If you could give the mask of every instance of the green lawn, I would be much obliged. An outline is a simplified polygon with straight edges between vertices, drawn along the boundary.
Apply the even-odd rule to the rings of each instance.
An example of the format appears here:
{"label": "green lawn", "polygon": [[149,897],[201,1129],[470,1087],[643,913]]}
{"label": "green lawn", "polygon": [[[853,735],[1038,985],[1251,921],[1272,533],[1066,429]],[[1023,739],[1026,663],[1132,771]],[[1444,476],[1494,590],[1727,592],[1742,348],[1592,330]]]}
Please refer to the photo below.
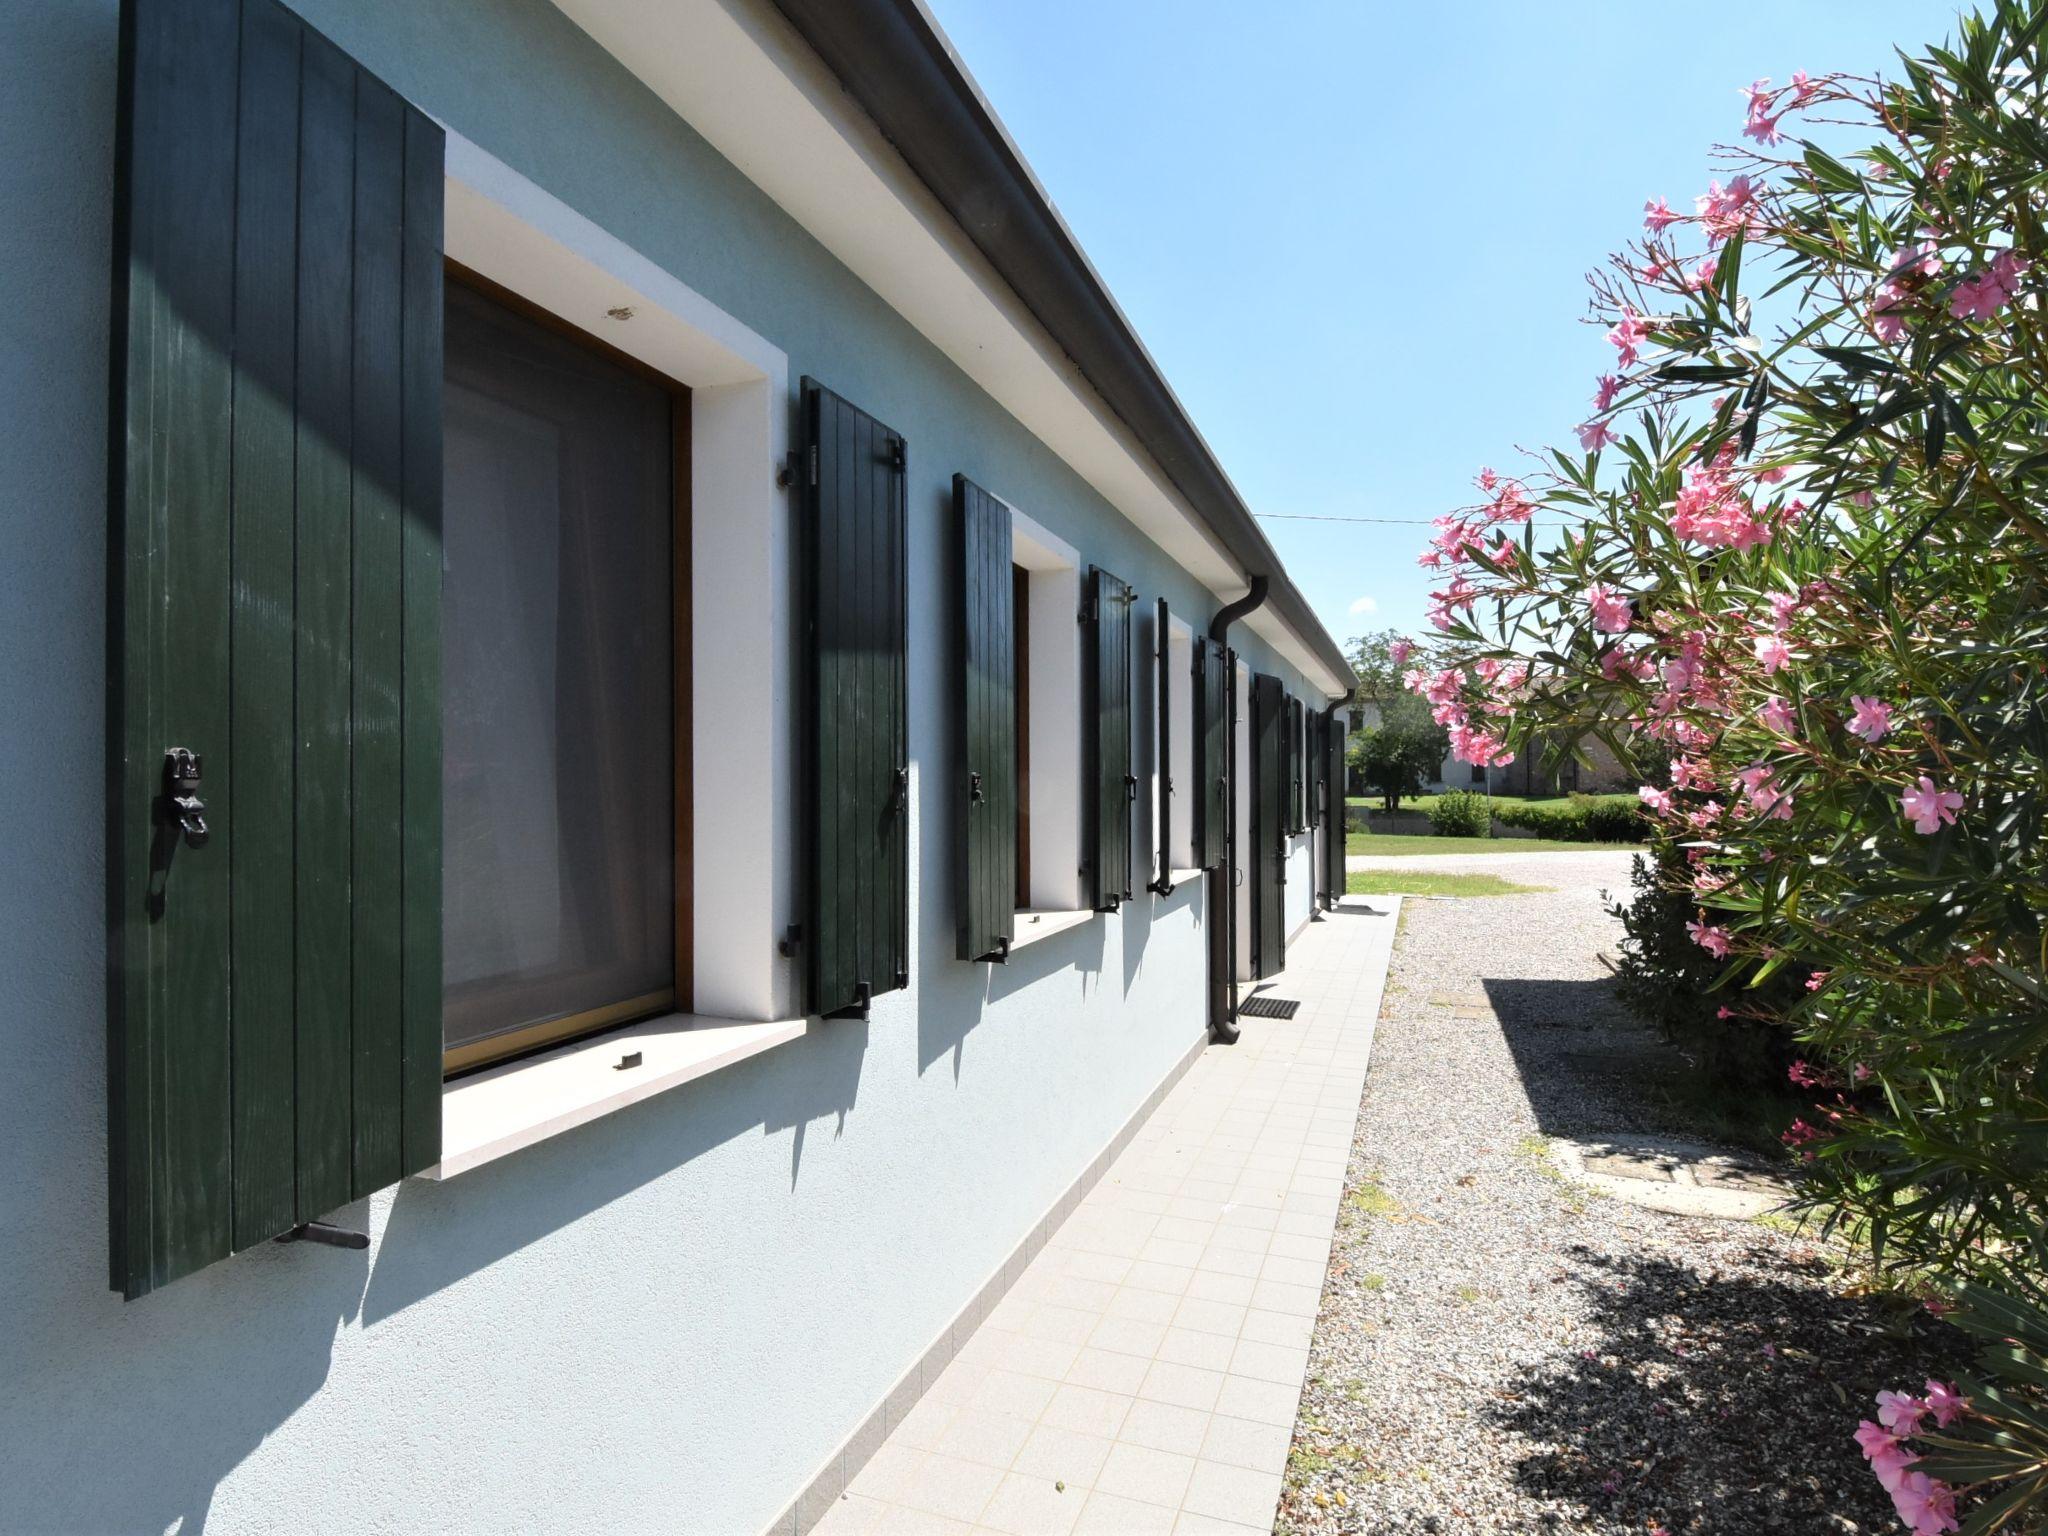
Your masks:
{"label": "green lawn", "polygon": [[1542,890],[1547,888],[1512,882],[1490,874],[1455,874],[1401,870],[1351,871],[1347,877],[1347,894],[1396,894],[1426,896],[1478,897],[1517,895]]}
{"label": "green lawn", "polygon": [[1390,856],[1415,854],[1436,855],[1540,852],[1582,852],[1621,849],[1641,849],[1639,844],[1598,843],[1537,838],[1465,838],[1441,837],[1430,834],[1388,834],[1353,832],[1346,836],[1346,853],[1352,855]]}
{"label": "green lawn", "polygon": [[[1582,796],[1534,797],[1497,793],[1490,797],[1495,801],[1539,808],[1555,809],[1570,805],[1575,798],[1634,803],[1638,797],[1632,793],[1616,793]],[[1400,809],[1402,813],[1422,811],[1437,796],[1427,793],[1402,798]],[[1383,811],[1383,797],[1376,795],[1347,797],[1347,805],[1366,808],[1376,813]]]}

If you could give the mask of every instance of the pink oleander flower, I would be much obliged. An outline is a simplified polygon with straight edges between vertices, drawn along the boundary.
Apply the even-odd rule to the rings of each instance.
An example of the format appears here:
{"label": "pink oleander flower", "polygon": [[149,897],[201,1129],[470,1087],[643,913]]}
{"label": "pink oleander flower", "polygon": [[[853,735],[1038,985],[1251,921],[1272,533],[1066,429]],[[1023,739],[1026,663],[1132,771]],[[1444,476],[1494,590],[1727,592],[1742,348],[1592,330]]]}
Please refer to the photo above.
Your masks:
{"label": "pink oleander flower", "polygon": [[1717,246],[1739,230],[1752,235],[1761,227],[1760,211],[1756,191],[1748,175],[1737,175],[1724,188],[1718,180],[1712,181],[1707,192],[1696,199],[1696,208],[1710,244]]}
{"label": "pink oleander flower", "polygon": [[1904,1392],[1885,1390],[1876,1394],[1879,1422],[1898,1436],[1907,1437],[1919,1432],[1922,1421],[1930,1411],[1928,1403],[1923,1399]]}
{"label": "pink oleander flower", "polygon": [[1623,386],[1622,381],[1617,375],[1604,374],[1596,381],[1596,390],[1592,400],[1597,412],[1605,412],[1610,409]]}
{"label": "pink oleander flower", "polygon": [[1897,1446],[1897,1438],[1892,1432],[1871,1420],[1861,1420],[1853,1436],[1866,1459],[1872,1459],[1879,1454],[1888,1451]]}
{"label": "pink oleander flower", "polygon": [[1670,815],[1672,811],[1672,800],[1669,792],[1648,785],[1639,787],[1638,794],[1640,800],[1646,807],[1660,815]]}
{"label": "pink oleander flower", "polygon": [[1773,627],[1780,635],[1788,632],[1800,606],[1799,599],[1793,595],[1778,593],[1770,595],[1769,604],[1771,609]]}
{"label": "pink oleander flower", "polygon": [[1958,319],[1989,319],[2013,299],[2026,264],[2014,251],[2008,250],[1999,254],[1985,271],[1965,279],[1957,285],[1951,299],[1951,314]]}
{"label": "pink oleander flower", "polygon": [[1766,674],[1773,674],[1789,665],[1792,658],[1789,648],[1781,636],[1772,634],[1759,637],[1754,644],[1755,656]]}
{"label": "pink oleander flower", "polygon": [[1391,664],[1398,667],[1404,666],[1414,649],[1413,642],[1404,637],[1396,640],[1389,647],[1388,653]]}
{"label": "pink oleander flower", "polygon": [[1660,233],[1672,224],[1680,221],[1681,216],[1671,210],[1666,199],[1661,196],[1645,201],[1644,227],[1652,233]]}
{"label": "pink oleander flower", "polygon": [[1905,791],[1901,796],[1902,811],[1921,835],[1931,835],[1937,832],[1942,824],[1956,824],[1958,812],[1966,802],[1961,794],[1953,791],[1940,791],[1929,776],[1921,775],[1916,788]]}
{"label": "pink oleander flower", "polygon": [[1883,342],[1897,342],[1905,333],[1905,307],[1911,295],[1897,282],[1887,281],[1879,286],[1868,310],[1868,317],[1872,331]]}
{"label": "pink oleander flower", "polygon": [[1603,583],[1594,582],[1586,590],[1586,600],[1590,606],[1595,629],[1602,633],[1615,634],[1628,632],[1634,622],[1634,610],[1631,600]]}
{"label": "pink oleander flower", "polygon": [[1687,927],[1688,934],[1696,944],[1717,959],[1725,959],[1730,951],[1732,935],[1725,927],[1688,920]]}
{"label": "pink oleander flower", "polygon": [[1454,667],[1445,669],[1430,680],[1425,690],[1425,695],[1431,703],[1439,705],[1456,701],[1466,681],[1461,672]]}
{"label": "pink oleander flower", "polygon": [[1621,320],[1607,332],[1607,338],[1618,350],[1618,363],[1624,368],[1633,366],[1638,359],[1640,345],[1648,338],[1649,328],[1647,320],[1631,308],[1625,308]]}
{"label": "pink oleander flower", "polygon": [[1803,106],[1818,92],[1818,88],[1811,80],[1807,72],[1803,70],[1793,72],[1790,83],[1794,91],[1794,106]]}
{"label": "pink oleander flower", "polygon": [[1878,744],[1891,731],[1892,707],[1872,696],[1851,696],[1853,715],[1846,728],[1849,733],[1872,745]]}
{"label": "pink oleander flower", "polygon": [[1718,269],[1718,259],[1710,255],[1696,265],[1689,277],[1683,280],[1681,285],[1687,292],[1699,292],[1712,285]]}
{"label": "pink oleander flower", "polygon": [[1968,1400],[1960,1394],[1953,1385],[1930,1378],[1926,1383],[1926,1404],[1938,1428],[1946,1428],[1968,1411]]}
{"label": "pink oleander flower", "polygon": [[1687,756],[1673,759],[1670,766],[1674,786],[1679,788],[1705,791],[1715,789],[1716,783],[1713,774],[1699,759]]}
{"label": "pink oleander flower", "polygon": [[1766,703],[1760,712],[1760,718],[1766,729],[1788,737],[1796,733],[1797,715],[1786,700],[1774,697]]}
{"label": "pink oleander flower", "polygon": [[1813,1142],[1826,1139],[1827,1133],[1807,1123],[1801,1118],[1796,1118],[1781,1136],[1781,1141],[1791,1147],[1798,1148]]}
{"label": "pink oleander flower", "polygon": [[1930,278],[1939,275],[1943,267],[1938,238],[1933,230],[1923,229],[1917,242],[1903,246],[1893,253],[1889,270],[1895,277],[1914,274]]}
{"label": "pink oleander flower", "polygon": [[1797,1086],[1810,1088],[1824,1086],[1826,1080],[1824,1075],[1814,1070],[1803,1060],[1795,1060],[1787,1070],[1788,1079]]}
{"label": "pink oleander flower", "polygon": [[1581,424],[1575,429],[1582,449],[1589,452],[1597,451],[1618,441],[1618,437],[1605,421],[1595,419]]}
{"label": "pink oleander flower", "polygon": [[1825,970],[1817,970],[1810,974],[1805,983],[1805,989],[1809,992],[1817,992],[1825,985],[1829,973]]}
{"label": "pink oleander flower", "polygon": [[1783,139],[1776,126],[1783,113],[1773,114],[1769,110],[1777,94],[1769,89],[1769,78],[1763,78],[1744,88],[1743,93],[1747,99],[1746,119],[1743,133],[1766,147],[1774,146]]}
{"label": "pink oleander flower", "polygon": [[1663,663],[1662,676],[1666,686],[1673,694],[1684,694],[1696,688],[1702,676],[1703,666],[1700,660],[1692,656],[1682,655],[1668,659]]}
{"label": "pink oleander flower", "polygon": [[1954,1491],[1949,1485],[1919,1472],[1907,1472],[1898,1487],[1891,1489],[1895,1509],[1916,1536],[1936,1536],[1959,1529],[1954,1509]]}

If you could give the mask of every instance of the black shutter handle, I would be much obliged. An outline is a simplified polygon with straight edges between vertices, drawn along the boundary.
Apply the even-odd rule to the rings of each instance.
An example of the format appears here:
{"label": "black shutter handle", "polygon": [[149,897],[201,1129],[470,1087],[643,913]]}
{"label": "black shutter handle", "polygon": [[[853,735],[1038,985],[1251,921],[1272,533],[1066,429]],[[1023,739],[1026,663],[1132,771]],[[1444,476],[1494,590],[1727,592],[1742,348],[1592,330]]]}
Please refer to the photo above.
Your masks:
{"label": "black shutter handle", "polygon": [[166,791],[171,816],[182,834],[186,845],[195,849],[203,847],[211,837],[205,817],[206,807],[199,793],[202,784],[203,760],[200,754],[181,747],[166,749],[165,764]]}
{"label": "black shutter handle", "polygon": [[970,801],[977,803],[984,801],[985,797],[983,788],[982,775],[978,772],[970,772]]}
{"label": "black shutter handle", "polygon": [[1136,776],[1128,773],[1124,775],[1127,799],[1135,802],[1138,782]]}
{"label": "black shutter handle", "polygon": [[892,813],[901,813],[907,808],[908,767],[900,767],[894,771],[894,781],[889,808]]}

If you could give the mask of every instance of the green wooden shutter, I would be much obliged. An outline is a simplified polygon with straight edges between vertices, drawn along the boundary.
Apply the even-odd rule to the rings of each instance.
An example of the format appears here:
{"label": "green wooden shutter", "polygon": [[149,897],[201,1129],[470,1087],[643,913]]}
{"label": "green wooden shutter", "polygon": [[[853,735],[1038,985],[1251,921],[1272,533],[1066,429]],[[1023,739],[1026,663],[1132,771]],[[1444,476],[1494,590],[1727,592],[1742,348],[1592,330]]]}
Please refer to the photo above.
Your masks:
{"label": "green wooden shutter", "polygon": [[1252,684],[1253,828],[1253,969],[1260,978],[1278,973],[1284,966],[1285,926],[1285,842],[1290,782],[1286,732],[1288,715],[1287,701],[1279,678],[1257,673]]}
{"label": "green wooden shutter", "polygon": [[1017,747],[1011,513],[1005,504],[962,475],[954,475],[954,497],[961,556],[958,603],[961,621],[959,715],[960,779],[956,789],[959,898],[958,957],[971,961],[1005,961],[1014,938],[1018,820]]}
{"label": "green wooden shutter", "polygon": [[1091,907],[1111,911],[1132,895],[1131,814],[1137,783],[1132,771],[1131,612],[1137,595],[1126,583],[1098,567],[1091,567],[1087,600],[1085,675],[1088,685],[1084,708],[1086,759],[1089,765],[1087,872]]}
{"label": "green wooden shutter", "polygon": [[1211,870],[1225,863],[1228,832],[1229,756],[1229,712],[1227,650],[1220,641],[1198,635],[1195,646],[1195,678],[1194,699],[1196,712],[1195,773],[1200,792],[1194,799],[1201,866]]}
{"label": "green wooden shutter", "polygon": [[1348,831],[1345,796],[1345,754],[1348,716],[1338,713],[1327,717],[1323,752],[1326,778],[1327,829],[1325,840],[1325,890],[1331,904],[1346,892],[1346,846]]}
{"label": "green wooden shutter", "polygon": [[872,997],[908,986],[908,774],[905,667],[905,553],[907,454],[904,438],[808,377],[802,381],[802,455],[805,464],[807,567],[811,588],[808,667],[807,787],[810,919],[805,932],[811,1012],[829,1016],[865,1016]]}
{"label": "green wooden shutter", "polygon": [[1175,811],[1178,788],[1173,777],[1172,675],[1170,666],[1171,624],[1169,607],[1165,598],[1156,599],[1154,628],[1155,646],[1154,688],[1155,692],[1155,752],[1158,782],[1156,840],[1156,876],[1151,888],[1161,894],[1170,894],[1173,889]]}
{"label": "green wooden shutter", "polygon": [[1305,830],[1305,783],[1303,739],[1304,710],[1301,700],[1290,695],[1286,699],[1285,718],[1287,769],[1288,776],[1287,833],[1296,836]]}
{"label": "green wooden shutter", "polygon": [[[110,1199],[112,1284],[131,1298],[426,1167],[439,1158],[441,1068],[439,638],[441,442],[442,131],[273,0],[129,0],[123,14],[117,168],[110,530]],[[206,838],[181,836],[167,753],[196,754]]]}
{"label": "green wooden shutter", "polygon": [[1328,717],[1319,711],[1308,711],[1305,717],[1305,756],[1307,780],[1305,800],[1307,829],[1312,832],[1321,825],[1325,778],[1326,754],[1322,749]]}

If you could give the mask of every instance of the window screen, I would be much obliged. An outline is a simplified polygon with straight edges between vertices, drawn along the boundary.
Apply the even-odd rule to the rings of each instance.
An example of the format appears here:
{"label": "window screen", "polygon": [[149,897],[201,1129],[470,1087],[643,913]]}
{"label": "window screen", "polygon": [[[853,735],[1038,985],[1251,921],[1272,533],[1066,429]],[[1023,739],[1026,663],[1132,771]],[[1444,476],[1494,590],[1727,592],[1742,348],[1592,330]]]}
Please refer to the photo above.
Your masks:
{"label": "window screen", "polygon": [[487,1041],[515,1047],[671,1005],[674,994],[674,579],[673,394],[659,384],[464,285],[447,288],[443,609],[444,845],[444,1029],[452,1066],[466,1064]]}

